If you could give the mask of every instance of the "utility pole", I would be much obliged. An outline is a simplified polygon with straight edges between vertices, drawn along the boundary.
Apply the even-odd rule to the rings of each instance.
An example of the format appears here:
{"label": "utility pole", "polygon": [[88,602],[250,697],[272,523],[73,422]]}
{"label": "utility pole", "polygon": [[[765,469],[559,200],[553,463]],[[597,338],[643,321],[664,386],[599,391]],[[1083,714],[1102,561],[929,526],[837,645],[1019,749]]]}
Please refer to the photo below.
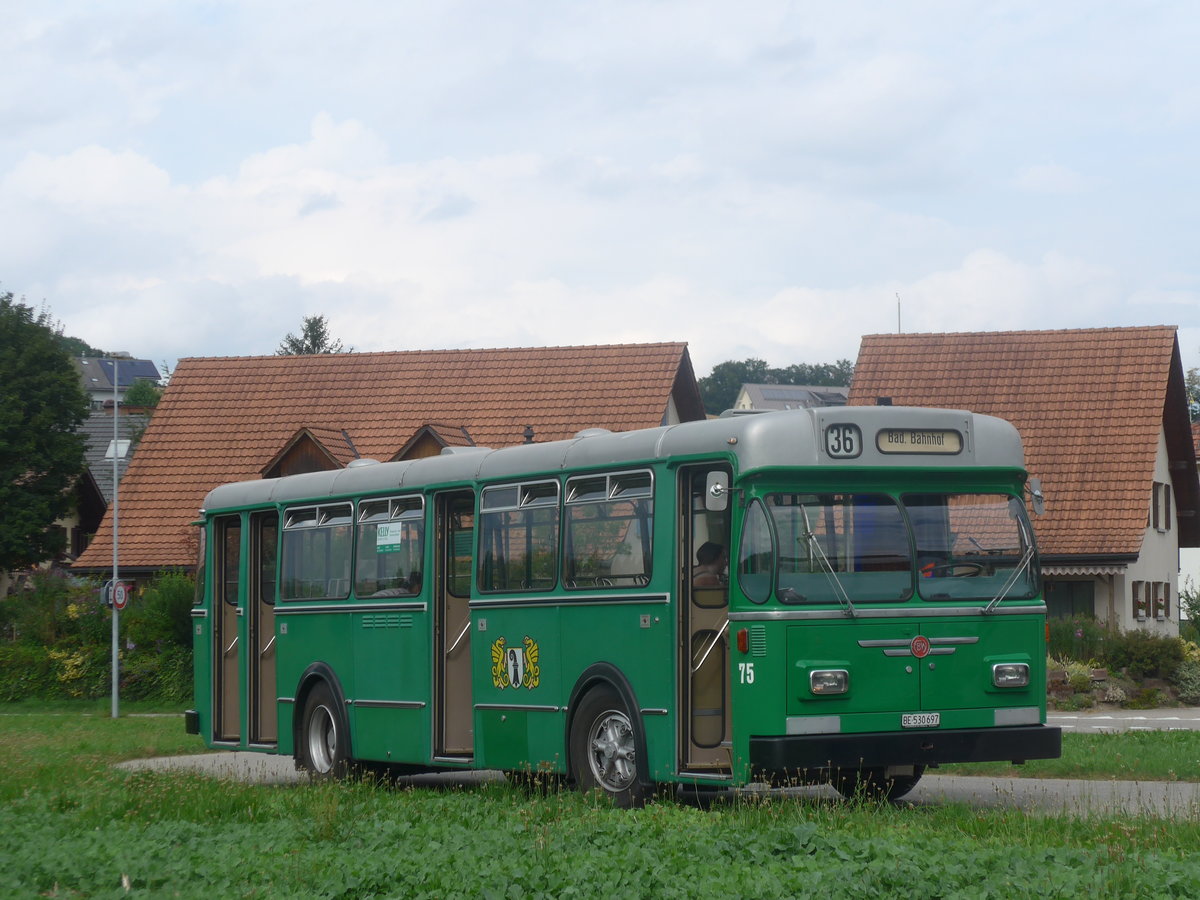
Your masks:
{"label": "utility pole", "polygon": [[119,570],[118,565],[118,497],[120,448],[118,423],[119,419],[118,359],[113,356],[113,419],[114,423],[112,451],[113,461],[112,516],[112,632],[111,637],[112,677],[111,717],[115,719],[119,717],[119,611],[117,600]]}

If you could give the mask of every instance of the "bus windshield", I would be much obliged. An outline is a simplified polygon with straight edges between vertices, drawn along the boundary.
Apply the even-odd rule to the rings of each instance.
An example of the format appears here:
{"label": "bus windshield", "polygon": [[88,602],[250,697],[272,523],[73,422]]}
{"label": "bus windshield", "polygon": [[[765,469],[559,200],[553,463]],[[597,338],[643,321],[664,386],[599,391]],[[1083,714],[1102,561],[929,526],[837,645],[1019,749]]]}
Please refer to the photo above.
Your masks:
{"label": "bus windshield", "polygon": [[997,494],[915,494],[903,496],[902,502],[913,531],[917,560],[919,593],[925,600],[992,600],[997,598],[1028,599],[1038,592],[1037,568],[1032,559],[1034,551],[1030,528],[1022,503],[1012,496]]}
{"label": "bus windshield", "polygon": [[746,515],[738,563],[738,580],[744,593],[754,602],[766,602],[772,595],[783,604],[842,604],[849,612],[858,603],[904,602],[914,596],[914,584],[921,598],[928,601],[1022,599],[1037,594],[1037,567],[1033,563],[1032,534],[1020,500],[1003,494],[933,494],[905,495],[900,503],[885,494],[814,493],[774,493],[752,503]]}
{"label": "bus windshield", "polygon": [[[912,591],[912,550],[902,514],[894,499],[878,494],[818,494],[780,493],[766,496],[764,505],[778,543],[776,596],[784,603],[845,603],[900,601],[908,598]],[[743,556],[743,570],[752,562]]]}

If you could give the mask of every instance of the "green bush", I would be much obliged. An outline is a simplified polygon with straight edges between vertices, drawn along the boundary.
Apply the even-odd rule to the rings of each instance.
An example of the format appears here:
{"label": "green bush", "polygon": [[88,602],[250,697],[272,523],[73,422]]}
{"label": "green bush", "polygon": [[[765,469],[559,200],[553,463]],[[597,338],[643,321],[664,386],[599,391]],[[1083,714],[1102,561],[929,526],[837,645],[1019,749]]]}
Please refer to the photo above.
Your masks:
{"label": "green bush", "polygon": [[192,644],[190,615],[195,591],[195,582],[189,575],[177,570],[170,570],[158,574],[127,606],[121,617],[122,632],[126,642],[138,651],[147,650],[162,651],[172,648],[190,648]]}
{"label": "green bush", "polygon": [[[0,701],[98,699],[111,693],[112,613],[100,603],[100,585],[52,571],[34,574],[26,588],[0,601],[0,622],[6,642],[0,644]],[[156,576],[120,615],[121,696],[181,703],[191,696],[191,609],[195,583],[183,572],[169,571]]]}
{"label": "green bush", "polygon": [[1190,620],[1180,621],[1179,631],[1181,640],[1193,643],[1200,644],[1200,625]]}
{"label": "green bush", "polygon": [[1200,705],[1200,661],[1185,659],[1180,665],[1175,674],[1174,681],[1176,685],[1179,701],[1189,705]]}
{"label": "green bush", "polygon": [[1106,645],[1112,634],[1093,617],[1081,616],[1072,618],[1048,619],[1049,631],[1049,654],[1056,659],[1072,659],[1086,662],[1103,658]]}
{"label": "green bush", "polygon": [[9,702],[31,699],[42,700],[96,699],[111,691],[111,651],[104,647],[43,647],[20,644],[10,644],[0,648],[0,701]]}
{"label": "green bush", "polygon": [[1184,658],[1184,644],[1179,638],[1155,635],[1145,630],[1135,630],[1119,634],[1110,635],[1103,657],[1105,664],[1112,670],[1127,670],[1130,677],[1135,678],[1155,677],[1172,680]]}
{"label": "green bush", "polygon": [[1162,697],[1158,689],[1154,688],[1143,688],[1135,693],[1125,704],[1125,708],[1130,709],[1154,709],[1162,706]]}
{"label": "green bush", "polygon": [[108,612],[99,601],[100,588],[96,582],[65,575],[57,570],[36,573],[30,578],[27,589],[19,590],[0,601],[0,625],[7,641],[33,646],[86,646],[110,640],[111,626]]}
{"label": "green bush", "polygon": [[1068,682],[1069,686],[1073,692],[1080,693],[1090,692],[1092,686],[1091,679],[1088,674],[1076,674],[1069,676]]}
{"label": "green bush", "polygon": [[192,655],[190,651],[175,647],[156,653],[143,652],[127,654],[122,664],[121,679],[121,696],[131,700],[150,699],[173,703],[186,703],[191,699],[193,692],[192,669]]}

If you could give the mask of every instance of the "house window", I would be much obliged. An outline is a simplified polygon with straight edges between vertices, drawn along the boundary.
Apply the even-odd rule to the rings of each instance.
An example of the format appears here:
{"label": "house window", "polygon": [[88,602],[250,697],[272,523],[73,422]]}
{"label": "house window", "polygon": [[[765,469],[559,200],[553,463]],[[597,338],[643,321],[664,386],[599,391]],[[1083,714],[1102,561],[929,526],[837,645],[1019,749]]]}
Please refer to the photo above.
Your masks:
{"label": "house window", "polygon": [[1132,581],[1132,610],[1134,618],[1140,621],[1144,621],[1148,615],[1149,598],[1148,583],[1144,581]]}
{"label": "house window", "polygon": [[1166,532],[1170,530],[1171,524],[1171,485],[1155,481],[1153,485],[1150,525],[1159,532]]}
{"label": "house window", "polygon": [[1161,621],[1169,617],[1170,613],[1170,584],[1166,582],[1153,582],[1153,612],[1156,619]]}
{"label": "house window", "polygon": [[1044,587],[1048,618],[1071,618],[1094,615],[1095,581],[1047,581]]}

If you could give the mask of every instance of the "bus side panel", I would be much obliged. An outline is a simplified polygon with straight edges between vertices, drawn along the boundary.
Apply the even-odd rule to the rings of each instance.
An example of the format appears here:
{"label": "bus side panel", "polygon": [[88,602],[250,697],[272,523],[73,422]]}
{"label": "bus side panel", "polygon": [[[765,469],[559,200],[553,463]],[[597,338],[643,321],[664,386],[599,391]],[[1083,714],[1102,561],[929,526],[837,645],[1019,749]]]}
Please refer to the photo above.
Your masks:
{"label": "bus side panel", "polygon": [[409,764],[427,763],[431,758],[430,694],[431,688],[430,627],[431,617],[428,611],[383,610],[376,612],[361,612],[352,615],[354,650],[354,682],[358,687],[353,706],[353,746],[356,759]]}
{"label": "bus side panel", "polygon": [[204,739],[206,746],[213,746],[212,709],[213,676],[212,661],[212,642],[210,636],[210,617],[208,613],[209,602],[207,596],[203,606],[195,607],[192,612],[194,706],[198,719],[198,733]]}
{"label": "bus side panel", "polygon": [[[563,706],[569,701],[569,694],[585,670],[596,663],[608,663],[624,675],[632,689],[639,708],[627,711],[633,718],[640,717],[646,734],[647,770],[652,781],[671,781],[677,773],[675,719],[669,712],[675,708],[675,635],[673,606],[662,602],[639,603],[602,605],[575,605],[564,607],[562,625]],[[561,729],[556,737],[556,752],[565,754],[564,733]]]}
{"label": "bus side panel", "polygon": [[560,662],[564,652],[560,636],[560,608],[549,605],[512,608],[477,608],[472,615],[473,692],[475,732],[475,767],[512,770],[563,771],[561,708],[566,702]]}
{"label": "bus side panel", "polygon": [[[212,620],[212,577],[205,578],[205,571],[212,564],[209,558],[200,558],[197,577],[199,581],[200,602],[191,609],[191,625],[193,645],[193,707],[197,714],[198,732],[208,747],[213,746],[213,699],[212,695],[214,682],[213,661],[213,650],[211,634]],[[204,557],[211,553],[211,541],[206,538],[209,525],[205,524],[201,537]]]}
{"label": "bus side panel", "polygon": [[282,754],[294,753],[292,725],[303,713],[303,701],[299,695],[301,675],[314,663],[323,662],[330,668],[339,681],[347,699],[354,698],[354,671],[352,659],[349,615],[335,611],[289,615],[287,604],[282,604],[276,609],[277,651],[277,684],[280,695],[295,698],[296,704],[280,704],[278,752]]}

